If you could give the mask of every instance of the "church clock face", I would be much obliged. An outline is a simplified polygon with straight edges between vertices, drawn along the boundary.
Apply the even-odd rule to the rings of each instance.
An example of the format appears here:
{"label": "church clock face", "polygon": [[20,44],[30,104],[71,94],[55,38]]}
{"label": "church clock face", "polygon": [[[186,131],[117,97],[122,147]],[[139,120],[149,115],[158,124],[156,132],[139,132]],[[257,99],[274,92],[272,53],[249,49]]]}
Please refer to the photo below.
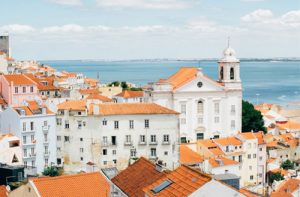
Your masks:
{"label": "church clock face", "polygon": [[197,87],[200,88],[204,85],[203,84],[200,80],[197,84]]}

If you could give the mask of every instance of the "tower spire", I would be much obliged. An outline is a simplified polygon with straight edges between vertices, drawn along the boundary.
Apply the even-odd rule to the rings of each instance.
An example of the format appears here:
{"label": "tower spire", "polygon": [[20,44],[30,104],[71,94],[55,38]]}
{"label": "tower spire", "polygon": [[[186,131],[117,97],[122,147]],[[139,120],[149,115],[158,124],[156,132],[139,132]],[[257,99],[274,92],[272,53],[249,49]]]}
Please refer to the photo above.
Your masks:
{"label": "tower spire", "polygon": [[227,41],[227,46],[229,49],[230,45],[230,36],[228,36]]}

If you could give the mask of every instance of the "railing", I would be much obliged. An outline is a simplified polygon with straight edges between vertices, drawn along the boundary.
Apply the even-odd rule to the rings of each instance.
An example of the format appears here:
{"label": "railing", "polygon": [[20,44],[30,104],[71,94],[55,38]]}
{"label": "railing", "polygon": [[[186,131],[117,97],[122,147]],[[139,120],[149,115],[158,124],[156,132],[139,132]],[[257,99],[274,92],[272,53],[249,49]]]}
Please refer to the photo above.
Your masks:
{"label": "railing", "polygon": [[134,143],[131,141],[125,141],[124,144],[126,146],[130,146]]}
{"label": "railing", "polygon": [[162,141],[162,145],[170,145],[170,141]]}
{"label": "railing", "polygon": [[139,145],[146,145],[148,143],[145,141],[139,141]]}
{"label": "railing", "polygon": [[50,127],[50,125],[46,125],[48,126],[42,126],[42,130],[45,132],[48,132]]}
{"label": "railing", "polygon": [[157,145],[159,143],[156,141],[151,141],[150,140],[149,145]]}

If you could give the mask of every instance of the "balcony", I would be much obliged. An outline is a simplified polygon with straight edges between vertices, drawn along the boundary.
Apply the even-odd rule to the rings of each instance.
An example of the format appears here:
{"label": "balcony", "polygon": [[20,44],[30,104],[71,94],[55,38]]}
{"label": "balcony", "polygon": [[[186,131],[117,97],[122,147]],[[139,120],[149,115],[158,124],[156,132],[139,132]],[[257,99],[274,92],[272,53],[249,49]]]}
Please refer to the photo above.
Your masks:
{"label": "balcony", "polygon": [[157,160],[158,156],[157,158],[157,155],[150,155],[149,158],[149,160]]}
{"label": "balcony", "polygon": [[49,151],[45,152],[44,153],[44,157],[49,157],[50,153]]}
{"label": "balcony", "polygon": [[106,147],[110,146],[111,143],[106,141],[102,141],[101,143],[101,147]]}
{"label": "balcony", "polygon": [[43,143],[45,144],[43,145],[45,145],[49,144],[49,140],[47,139],[45,139]]}
{"label": "balcony", "polygon": [[133,142],[131,141],[125,141],[124,144],[126,146],[132,146]]}
{"label": "balcony", "polygon": [[36,157],[36,153],[32,153],[34,154],[28,154],[23,156],[24,161],[25,160],[30,159],[32,159]]}
{"label": "balcony", "polygon": [[33,142],[28,142],[24,143],[23,141],[23,147],[35,146],[35,141],[31,141]]}
{"label": "balcony", "polygon": [[146,145],[148,143],[145,141],[139,141],[139,145]]}
{"label": "balcony", "polygon": [[44,132],[48,132],[50,127],[50,125],[46,125],[48,126],[42,126],[43,133]]}
{"label": "balcony", "polygon": [[23,129],[22,133],[29,133],[27,134],[32,133],[34,133],[36,130],[36,128],[32,128],[34,129],[28,129],[30,130],[26,129],[25,132]]}
{"label": "balcony", "polygon": [[158,144],[157,141],[153,141],[149,142],[149,145],[157,145]]}
{"label": "balcony", "polygon": [[170,141],[162,141],[162,145],[170,145]]}

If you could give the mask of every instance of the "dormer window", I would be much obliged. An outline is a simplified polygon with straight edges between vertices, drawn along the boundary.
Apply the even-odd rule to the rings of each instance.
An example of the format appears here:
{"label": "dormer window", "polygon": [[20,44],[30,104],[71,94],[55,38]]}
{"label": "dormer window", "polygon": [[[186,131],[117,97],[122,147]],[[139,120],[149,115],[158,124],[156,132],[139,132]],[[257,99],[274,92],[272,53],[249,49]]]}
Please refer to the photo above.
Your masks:
{"label": "dormer window", "polygon": [[23,87],[23,93],[26,93],[26,87]]}
{"label": "dormer window", "polygon": [[31,94],[33,91],[33,87],[31,85],[30,90]]}

